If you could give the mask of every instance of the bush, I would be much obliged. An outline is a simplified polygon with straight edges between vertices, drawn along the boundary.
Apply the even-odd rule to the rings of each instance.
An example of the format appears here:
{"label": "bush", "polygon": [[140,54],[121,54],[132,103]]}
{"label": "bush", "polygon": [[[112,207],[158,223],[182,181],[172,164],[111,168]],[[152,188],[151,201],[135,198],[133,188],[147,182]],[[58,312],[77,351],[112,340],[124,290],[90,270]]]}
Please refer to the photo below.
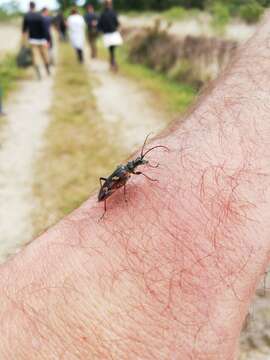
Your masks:
{"label": "bush", "polygon": [[223,31],[225,27],[228,23],[230,20],[230,15],[229,10],[227,6],[219,2],[214,2],[210,9],[210,10],[213,16],[213,20],[212,25],[217,29]]}
{"label": "bush", "polygon": [[239,10],[239,14],[242,19],[248,23],[254,23],[258,22],[260,18],[263,13],[264,9],[260,4],[255,1],[253,1],[249,3],[241,6]]}
{"label": "bush", "polygon": [[163,15],[169,20],[180,20],[186,17],[187,15],[187,10],[181,7],[172,7],[172,8],[164,12]]}
{"label": "bush", "polygon": [[203,84],[198,78],[198,74],[196,73],[196,69],[195,65],[191,63],[192,62],[187,59],[182,59],[177,61],[173,67],[168,71],[168,78],[175,81],[192,85],[195,89],[199,89]]}
{"label": "bush", "polygon": [[182,7],[178,6],[179,7],[173,7],[163,12],[164,17],[168,20],[170,21],[177,20],[182,20],[188,17],[195,16],[199,13],[199,9],[194,9],[196,8],[191,9],[188,9],[188,10]]}

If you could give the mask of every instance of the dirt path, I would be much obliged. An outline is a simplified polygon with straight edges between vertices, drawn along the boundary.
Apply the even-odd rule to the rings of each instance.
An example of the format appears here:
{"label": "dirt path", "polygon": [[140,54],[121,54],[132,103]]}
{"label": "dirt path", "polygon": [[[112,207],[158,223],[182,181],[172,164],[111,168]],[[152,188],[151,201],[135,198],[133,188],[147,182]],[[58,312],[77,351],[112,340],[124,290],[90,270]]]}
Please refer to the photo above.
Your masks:
{"label": "dirt path", "polygon": [[32,238],[32,211],[35,205],[34,198],[32,193],[33,181],[33,165],[38,153],[42,146],[43,142],[43,135],[49,121],[48,111],[50,106],[51,98],[52,79],[45,78],[41,83],[36,80],[24,82],[18,91],[6,105],[5,109],[7,113],[4,124],[1,130],[0,167],[0,261],[4,260],[8,254]]}
{"label": "dirt path", "polygon": [[6,53],[7,52],[11,52],[17,49],[21,35],[19,27],[11,24],[12,25],[6,24],[1,24],[0,27],[0,54]]}
{"label": "dirt path", "polygon": [[141,145],[147,133],[152,132],[156,134],[166,127],[168,123],[168,119],[165,114],[161,112],[156,108],[150,95],[134,82],[125,78],[118,74],[111,73],[108,69],[108,65],[105,61],[99,60],[94,60],[89,63],[90,70],[96,80],[96,84],[94,87],[94,93],[99,111],[110,128],[112,125],[118,129],[118,140],[128,151],[132,151],[137,146]]}

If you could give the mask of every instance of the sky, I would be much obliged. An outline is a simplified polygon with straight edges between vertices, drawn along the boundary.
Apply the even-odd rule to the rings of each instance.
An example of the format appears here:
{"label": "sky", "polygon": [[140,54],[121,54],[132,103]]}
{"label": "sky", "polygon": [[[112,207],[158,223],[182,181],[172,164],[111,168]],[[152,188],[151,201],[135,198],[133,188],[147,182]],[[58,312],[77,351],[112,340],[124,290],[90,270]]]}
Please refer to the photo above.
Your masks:
{"label": "sky", "polygon": [[[46,7],[54,9],[55,8],[57,3],[56,0],[35,0],[36,6],[37,4],[37,9],[41,9],[41,8],[46,6]],[[17,2],[19,5],[22,11],[26,11],[28,9],[28,5],[30,0],[17,0]],[[8,3],[8,0],[0,0],[0,5]]]}

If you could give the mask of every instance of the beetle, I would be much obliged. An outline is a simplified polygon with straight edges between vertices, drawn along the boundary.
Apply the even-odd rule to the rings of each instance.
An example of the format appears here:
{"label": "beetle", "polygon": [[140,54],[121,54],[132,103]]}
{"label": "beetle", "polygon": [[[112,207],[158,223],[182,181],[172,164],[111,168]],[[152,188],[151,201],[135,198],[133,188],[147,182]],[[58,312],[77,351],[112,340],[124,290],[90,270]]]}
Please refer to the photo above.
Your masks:
{"label": "beetle", "polygon": [[155,149],[159,148],[163,148],[169,150],[166,146],[160,145],[155,146],[144,152],[145,147],[150,134],[146,138],[142,147],[141,151],[140,156],[124,165],[119,165],[113,173],[107,178],[101,177],[100,180],[100,185],[101,187],[98,196],[98,202],[104,202],[104,213],[101,218],[102,219],[107,211],[107,207],[106,200],[115,192],[119,189],[123,187],[124,191],[125,200],[126,202],[126,184],[129,180],[132,175],[143,175],[149,180],[154,182],[159,180],[151,178],[145,174],[139,171],[136,171],[137,167],[143,165],[148,164],[151,168],[156,168],[160,165],[158,164],[155,166],[150,165],[148,160],[145,159],[145,156]]}

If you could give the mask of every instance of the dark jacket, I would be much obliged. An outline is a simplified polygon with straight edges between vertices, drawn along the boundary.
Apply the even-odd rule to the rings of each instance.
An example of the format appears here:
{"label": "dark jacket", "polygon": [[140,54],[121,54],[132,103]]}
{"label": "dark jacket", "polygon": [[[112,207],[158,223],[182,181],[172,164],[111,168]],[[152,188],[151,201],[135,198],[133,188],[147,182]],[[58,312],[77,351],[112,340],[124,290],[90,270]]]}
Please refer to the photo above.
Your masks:
{"label": "dark jacket", "polygon": [[103,34],[111,33],[115,32],[119,26],[119,23],[117,13],[112,9],[106,9],[101,13],[98,24],[98,29],[99,31],[105,33]]}
{"label": "dark jacket", "polygon": [[46,32],[45,37],[49,44],[52,44],[51,27],[52,21],[52,17],[48,16],[43,16],[43,19]]}
{"label": "dark jacket", "polygon": [[43,18],[41,14],[36,12],[28,12],[24,17],[23,23],[23,27],[22,29],[24,33],[28,33],[30,39],[35,39],[39,40],[46,39],[46,29],[45,24],[43,20]]}
{"label": "dark jacket", "polygon": [[87,27],[89,33],[95,33],[97,30],[98,18],[97,14],[93,13],[87,13],[84,18],[86,23]]}
{"label": "dark jacket", "polygon": [[54,23],[58,30],[59,31],[64,33],[65,31],[66,33],[66,28],[67,28],[66,24],[65,19],[62,13],[58,13],[54,19]]}

